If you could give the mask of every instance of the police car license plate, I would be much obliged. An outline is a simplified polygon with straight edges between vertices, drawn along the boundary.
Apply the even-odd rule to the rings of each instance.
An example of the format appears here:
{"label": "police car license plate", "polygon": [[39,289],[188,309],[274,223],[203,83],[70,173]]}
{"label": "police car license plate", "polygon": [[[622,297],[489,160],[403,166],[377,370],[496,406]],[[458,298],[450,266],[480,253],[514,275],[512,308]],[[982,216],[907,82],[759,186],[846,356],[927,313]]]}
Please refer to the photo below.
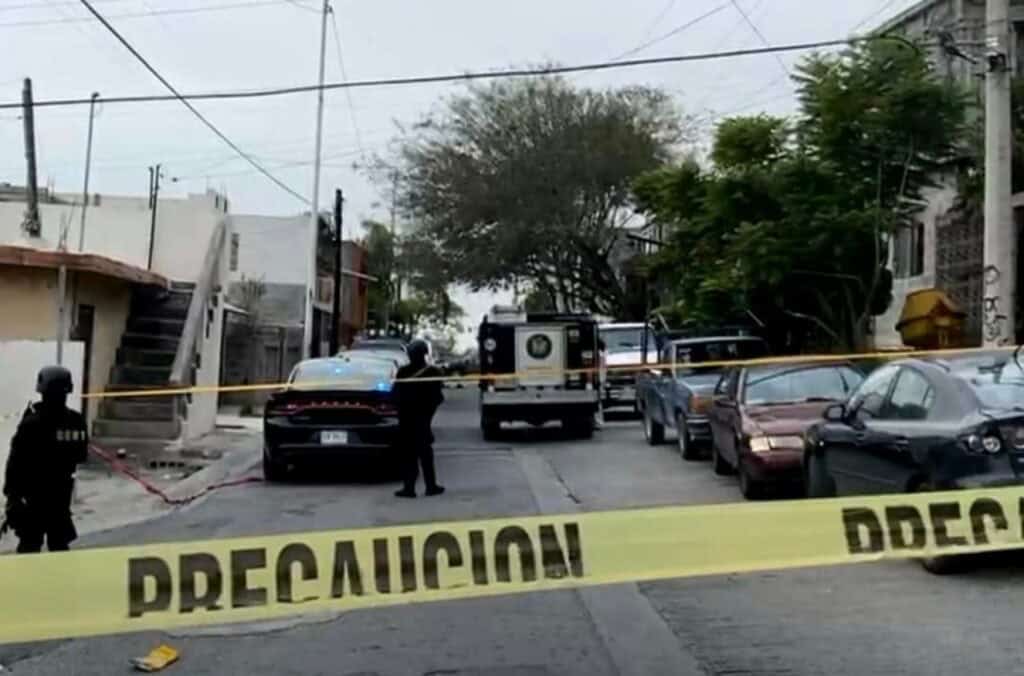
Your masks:
{"label": "police car license plate", "polygon": [[320,440],[323,445],[343,445],[348,443],[348,431],[340,431],[333,430],[329,431],[320,431]]}

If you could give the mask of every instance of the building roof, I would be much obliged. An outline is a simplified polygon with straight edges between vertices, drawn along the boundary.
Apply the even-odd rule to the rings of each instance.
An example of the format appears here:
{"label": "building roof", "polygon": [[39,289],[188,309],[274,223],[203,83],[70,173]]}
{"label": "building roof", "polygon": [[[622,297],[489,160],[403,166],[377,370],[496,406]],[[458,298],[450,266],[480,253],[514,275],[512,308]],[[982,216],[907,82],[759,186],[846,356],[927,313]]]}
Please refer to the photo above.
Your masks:
{"label": "building roof", "polygon": [[888,19],[871,31],[872,34],[881,34],[892,30],[912,20],[925,11],[940,3],[944,0],[921,0],[903,11]]}
{"label": "building roof", "polygon": [[68,270],[91,273],[135,283],[165,287],[169,286],[168,280],[159,274],[95,254],[55,251],[8,245],[0,245],[0,265],[36,268],[57,269],[64,264]]}

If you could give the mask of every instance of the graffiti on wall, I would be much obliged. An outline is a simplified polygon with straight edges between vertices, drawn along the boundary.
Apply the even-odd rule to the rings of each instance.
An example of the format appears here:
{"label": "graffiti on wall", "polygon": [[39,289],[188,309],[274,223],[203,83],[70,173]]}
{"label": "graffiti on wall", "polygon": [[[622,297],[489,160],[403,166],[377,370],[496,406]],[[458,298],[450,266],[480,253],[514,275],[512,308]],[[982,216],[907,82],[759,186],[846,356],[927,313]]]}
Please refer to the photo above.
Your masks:
{"label": "graffiti on wall", "polygon": [[1001,270],[996,265],[987,265],[984,271],[983,324],[983,335],[986,342],[1001,345],[1010,344],[1007,323],[1008,318],[1000,309],[1001,298],[999,294],[999,284],[1001,277]]}

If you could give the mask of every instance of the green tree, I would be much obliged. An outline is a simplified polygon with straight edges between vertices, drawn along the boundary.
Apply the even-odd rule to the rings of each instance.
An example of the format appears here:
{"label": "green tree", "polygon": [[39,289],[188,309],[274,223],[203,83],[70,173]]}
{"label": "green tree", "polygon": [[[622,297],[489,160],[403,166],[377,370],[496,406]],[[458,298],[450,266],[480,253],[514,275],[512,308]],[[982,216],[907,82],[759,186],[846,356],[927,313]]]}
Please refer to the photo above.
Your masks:
{"label": "green tree", "polygon": [[711,158],[717,166],[724,169],[772,164],[782,156],[786,148],[787,132],[786,121],[781,118],[761,114],[750,117],[737,117],[727,118],[719,123],[715,131],[715,141]]}
{"label": "green tree", "polygon": [[395,283],[396,245],[390,229],[384,224],[373,221],[364,221],[363,226],[366,232],[364,243],[367,251],[368,265],[368,274],[377,280],[368,286],[368,306],[373,312],[377,322],[377,329],[386,329],[382,324],[391,313],[396,297]]}
{"label": "green tree", "polygon": [[715,134],[714,167],[703,169],[691,162],[649,174],[635,184],[637,203],[652,218],[671,225],[669,244],[649,263],[654,274],[665,279],[671,291],[666,310],[696,322],[719,323],[750,313],[764,324],[777,349],[798,350],[810,345],[859,350],[865,346],[872,316],[885,311],[891,301],[891,277],[884,268],[888,235],[909,222],[921,205],[921,191],[933,181],[934,173],[958,156],[965,112],[962,94],[930,71],[923,53],[906,45],[875,41],[836,55],[806,58],[795,75],[801,105],[789,135],[784,121],[762,115],[724,120]]}
{"label": "green tree", "polygon": [[451,99],[443,112],[426,119],[403,145],[401,155],[400,205],[423,234],[436,243],[453,280],[479,288],[505,288],[517,278],[569,306],[616,315],[624,300],[623,282],[609,258],[621,234],[622,223],[630,216],[629,187],[633,178],[665,161],[681,133],[681,124],[662,92],[644,88],[599,91],[579,89],[560,77],[496,82]]}

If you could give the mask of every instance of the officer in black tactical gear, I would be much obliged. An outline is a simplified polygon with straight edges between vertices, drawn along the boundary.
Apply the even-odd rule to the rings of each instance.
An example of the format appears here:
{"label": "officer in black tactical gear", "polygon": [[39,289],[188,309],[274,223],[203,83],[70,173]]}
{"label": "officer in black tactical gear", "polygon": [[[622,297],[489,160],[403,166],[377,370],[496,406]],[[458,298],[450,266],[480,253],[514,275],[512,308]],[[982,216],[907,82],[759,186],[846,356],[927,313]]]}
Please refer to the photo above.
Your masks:
{"label": "officer in black tactical gear", "polygon": [[40,552],[45,541],[49,551],[69,550],[69,545],[77,536],[72,520],[70,508],[76,467],[87,459],[87,428],[82,414],[66,407],[66,398],[73,388],[70,371],[60,366],[47,366],[39,371],[36,388],[42,399],[28,406],[13,437],[5,473],[6,522],[19,538],[17,552],[22,553]]}
{"label": "officer in black tactical gear", "polygon": [[411,363],[398,369],[396,388],[399,417],[399,448],[404,466],[403,487],[394,494],[398,497],[416,498],[415,488],[420,466],[422,467],[427,496],[443,494],[444,488],[437,483],[432,446],[434,439],[431,429],[432,419],[444,399],[441,380],[429,380],[425,382],[414,382],[418,379],[440,378],[441,371],[427,362],[429,347],[424,340],[416,339],[408,345],[407,352]]}

